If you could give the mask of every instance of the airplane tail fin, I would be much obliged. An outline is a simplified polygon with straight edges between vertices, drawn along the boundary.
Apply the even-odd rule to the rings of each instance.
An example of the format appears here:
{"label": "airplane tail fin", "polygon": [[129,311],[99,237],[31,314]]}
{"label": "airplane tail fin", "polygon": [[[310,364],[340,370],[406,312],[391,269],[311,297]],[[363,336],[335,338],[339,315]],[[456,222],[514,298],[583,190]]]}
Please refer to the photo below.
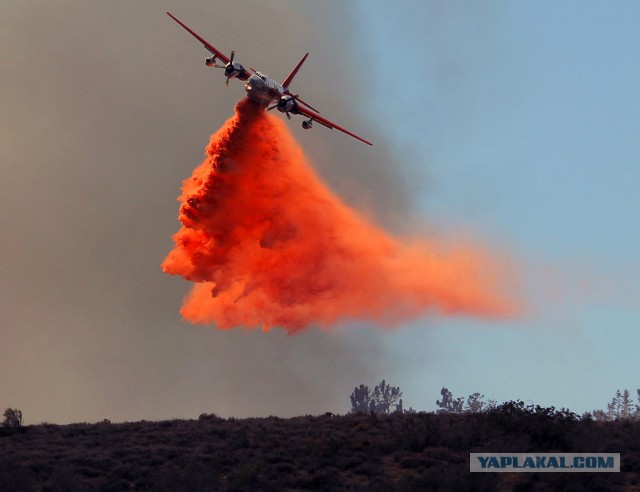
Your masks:
{"label": "airplane tail fin", "polygon": [[308,56],[309,53],[306,53],[304,56],[293,70],[285,80],[282,84],[282,86],[286,89],[288,89],[288,87],[291,83],[294,78],[302,65],[305,61]]}

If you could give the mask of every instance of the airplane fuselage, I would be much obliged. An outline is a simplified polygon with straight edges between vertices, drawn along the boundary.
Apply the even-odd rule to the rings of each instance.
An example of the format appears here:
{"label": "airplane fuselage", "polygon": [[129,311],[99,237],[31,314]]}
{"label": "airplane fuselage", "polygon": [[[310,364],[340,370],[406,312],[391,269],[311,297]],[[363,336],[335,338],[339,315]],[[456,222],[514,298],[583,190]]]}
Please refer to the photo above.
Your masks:
{"label": "airplane fuselage", "polygon": [[286,92],[283,86],[278,83],[274,80],[259,72],[255,72],[245,82],[244,87],[247,93],[247,97],[254,102],[262,107],[268,106],[271,102],[280,98]]}

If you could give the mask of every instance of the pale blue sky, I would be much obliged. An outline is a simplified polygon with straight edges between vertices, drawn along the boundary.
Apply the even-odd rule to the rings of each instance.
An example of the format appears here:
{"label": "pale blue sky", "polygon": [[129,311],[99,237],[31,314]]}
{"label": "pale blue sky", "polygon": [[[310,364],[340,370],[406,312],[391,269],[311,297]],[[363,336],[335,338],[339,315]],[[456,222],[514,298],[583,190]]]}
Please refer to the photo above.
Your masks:
{"label": "pale blue sky", "polygon": [[[434,387],[447,386],[459,397],[477,390],[500,401],[515,398],[582,411],[604,406],[618,388],[637,389],[637,347],[640,341],[639,324],[640,222],[638,218],[640,174],[640,4],[636,2],[467,2],[404,2],[398,4],[362,1],[353,6],[357,46],[371,58],[371,82],[366,89],[371,104],[366,111],[387,134],[399,157],[406,156],[410,172],[415,167],[427,179],[415,200],[418,208],[431,221],[447,229],[463,227],[487,243],[509,252],[521,266],[523,285],[534,314],[518,321],[494,322],[424,319],[386,338],[403,367],[399,373],[407,402],[419,408],[434,408]],[[560,297],[549,293],[558,289],[565,294]]]}

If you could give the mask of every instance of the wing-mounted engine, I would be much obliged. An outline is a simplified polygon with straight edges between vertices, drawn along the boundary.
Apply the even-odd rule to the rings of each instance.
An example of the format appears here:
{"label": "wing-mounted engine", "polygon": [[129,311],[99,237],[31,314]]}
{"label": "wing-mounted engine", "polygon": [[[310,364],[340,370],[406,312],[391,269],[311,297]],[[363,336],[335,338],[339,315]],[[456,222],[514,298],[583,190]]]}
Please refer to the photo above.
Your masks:
{"label": "wing-mounted engine", "polygon": [[229,79],[234,78],[244,81],[248,80],[249,75],[243,66],[239,63],[234,63],[233,61],[235,54],[233,50],[231,54],[230,61],[226,65],[222,66],[217,64],[217,59],[216,55],[210,57],[205,59],[205,63],[207,67],[214,68],[219,68],[224,69],[226,78],[226,86],[228,85]]}
{"label": "wing-mounted engine", "polygon": [[244,81],[248,80],[249,75],[243,66],[239,63],[234,63],[235,51],[231,51],[230,61],[226,64],[225,69],[226,81],[225,85],[228,86],[229,79],[234,78]]}
{"label": "wing-mounted engine", "polygon": [[[279,98],[277,103],[267,109],[270,111],[275,109],[287,115],[288,119],[291,119],[290,113],[296,114],[300,114],[299,103],[304,105],[317,112],[317,111],[308,104],[301,100],[297,94],[286,93]],[[303,122],[303,128],[308,129],[312,127],[313,118],[309,118],[309,120]]]}
{"label": "wing-mounted engine", "polygon": [[225,74],[229,80],[231,78],[236,78],[240,80],[245,81],[249,79],[249,75],[242,65],[239,63],[228,63],[225,67]]}
{"label": "wing-mounted engine", "polygon": [[298,114],[299,112],[295,96],[289,95],[282,95],[278,100],[277,104],[272,106],[267,109],[269,111],[276,109],[280,112],[285,113],[288,119],[291,119],[290,113]]}
{"label": "wing-mounted engine", "polygon": [[293,112],[295,113],[297,109],[297,104],[293,96],[287,95],[283,95],[285,96],[281,96],[277,104],[278,111],[286,113]]}

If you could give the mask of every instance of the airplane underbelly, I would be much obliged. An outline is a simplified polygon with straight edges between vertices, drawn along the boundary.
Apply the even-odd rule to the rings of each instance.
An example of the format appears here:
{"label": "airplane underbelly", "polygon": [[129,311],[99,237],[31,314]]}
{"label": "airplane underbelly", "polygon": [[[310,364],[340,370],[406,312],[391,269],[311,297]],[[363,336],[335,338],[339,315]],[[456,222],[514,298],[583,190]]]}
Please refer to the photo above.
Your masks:
{"label": "airplane underbelly", "polygon": [[245,84],[245,89],[247,93],[247,97],[261,106],[267,106],[272,101],[273,97],[271,90],[262,80],[252,75]]}

